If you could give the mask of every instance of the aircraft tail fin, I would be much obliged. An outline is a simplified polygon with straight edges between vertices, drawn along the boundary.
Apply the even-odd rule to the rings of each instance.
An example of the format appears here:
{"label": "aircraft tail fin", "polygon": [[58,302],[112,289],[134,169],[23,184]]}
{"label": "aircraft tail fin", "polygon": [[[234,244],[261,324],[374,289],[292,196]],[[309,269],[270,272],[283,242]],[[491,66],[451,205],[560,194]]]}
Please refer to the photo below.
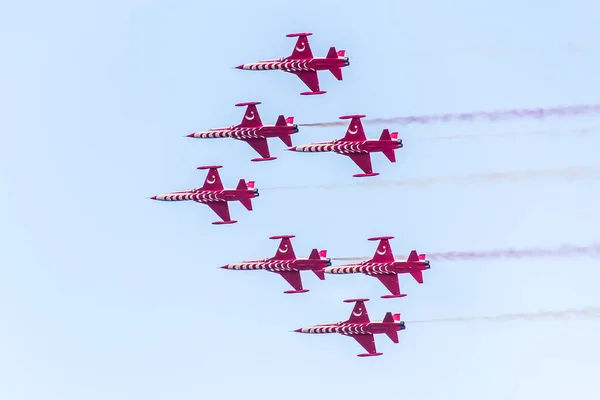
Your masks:
{"label": "aircraft tail fin", "polygon": [[389,131],[390,130],[386,128],[384,129],[383,129],[382,133],[379,139],[381,141],[387,141],[391,140],[391,136]]}
{"label": "aircraft tail fin", "polygon": [[320,257],[319,253],[317,249],[313,249],[310,254],[308,259],[311,260],[319,260],[320,258]]}
{"label": "aircraft tail fin", "polygon": [[[335,47],[330,47],[330,48],[326,56],[327,59],[336,59],[340,57],[343,57],[345,52],[344,50],[339,51],[336,51]],[[341,81],[343,79],[342,75],[342,71],[340,67],[335,67],[329,69],[331,73],[335,76],[336,79]],[[342,53],[342,55],[339,54]]]}
{"label": "aircraft tail fin", "polygon": [[[250,181],[248,185],[244,179],[240,179],[240,180],[236,188],[236,190],[252,190],[254,187],[254,181]],[[239,200],[242,205],[248,210],[251,211],[253,210],[253,206],[250,198],[244,198]]]}
{"label": "aircraft tail fin", "polygon": [[236,190],[248,190],[248,187],[246,183],[245,179],[240,179],[240,180],[236,188]]}
{"label": "aircraft tail fin", "polygon": [[[395,152],[394,149],[391,149],[387,148],[381,151],[391,162],[396,162]],[[381,141],[390,141],[392,140],[392,136],[391,136],[389,131],[386,127],[386,129],[383,129],[382,133],[379,139]]]}
{"label": "aircraft tail fin", "polygon": [[[393,324],[397,322],[399,322],[400,314],[392,314],[391,312],[387,312],[382,322],[386,324]],[[393,341],[391,342],[398,343],[399,341],[397,331],[394,329],[389,329],[386,331],[386,335]]]}
{"label": "aircraft tail fin", "polygon": [[[293,124],[294,118],[295,117],[290,117],[286,118],[282,115],[279,115],[279,116],[274,126],[281,127],[287,126]],[[291,147],[293,146],[290,134],[281,134],[283,135],[279,135],[279,137],[284,143],[287,147]]]}
{"label": "aircraft tail fin", "polygon": [[420,258],[416,250],[412,250],[409,255],[407,259],[408,262],[415,262],[420,260]]}
{"label": "aircraft tail fin", "polygon": [[287,122],[285,117],[283,116],[285,115],[279,115],[277,120],[275,124],[275,126],[287,126]]}

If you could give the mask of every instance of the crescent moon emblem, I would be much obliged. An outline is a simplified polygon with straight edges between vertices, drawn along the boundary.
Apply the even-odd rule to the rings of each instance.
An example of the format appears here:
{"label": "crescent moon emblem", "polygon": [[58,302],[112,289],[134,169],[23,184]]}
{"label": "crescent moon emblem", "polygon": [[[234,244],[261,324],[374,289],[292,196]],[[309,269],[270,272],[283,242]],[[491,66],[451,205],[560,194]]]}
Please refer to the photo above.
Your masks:
{"label": "crescent moon emblem", "polygon": [[206,182],[210,184],[211,184],[215,183],[216,179],[216,176],[213,175],[211,178],[207,179],[207,181]]}
{"label": "crescent moon emblem", "polygon": [[306,47],[305,43],[301,43],[300,45],[296,46],[295,50],[299,52],[303,52],[304,51]]}
{"label": "crescent moon emblem", "polygon": [[[282,253],[286,253],[288,251],[288,247],[286,243],[285,245],[284,245],[279,248],[279,252]],[[285,251],[284,249],[285,246]]]}
{"label": "crescent moon emblem", "polygon": [[376,252],[378,253],[376,254],[383,255],[386,253],[386,246],[384,245],[381,250],[377,250]]}
{"label": "crescent moon emblem", "polygon": [[361,316],[363,314],[363,310],[361,309],[360,308],[360,312],[353,312],[352,314],[357,317]]}
{"label": "crescent moon emblem", "polygon": [[353,135],[357,133],[358,132],[358,128],[356,125],[352,128],[354,129],[348,129],[348,133]]}
{"label": "crescent moon emblem", "polygon": [[254,111],[249,111],[247,115],[245,117],[246,120],[253,120],[255,117]]}

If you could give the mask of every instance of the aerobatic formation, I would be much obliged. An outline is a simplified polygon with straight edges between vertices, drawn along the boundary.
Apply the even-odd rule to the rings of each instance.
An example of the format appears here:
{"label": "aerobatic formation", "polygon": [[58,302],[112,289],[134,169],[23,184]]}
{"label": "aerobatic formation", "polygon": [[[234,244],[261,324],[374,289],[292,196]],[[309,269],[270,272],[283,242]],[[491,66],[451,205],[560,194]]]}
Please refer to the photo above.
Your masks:
{"label": "aerobatic formation", "polygon": [[[247,142],[260,157],[250,159],[256,162],[274,160],[278,158],[271,155],[267,138],[279,138],[293,152],[332,152],[350,157],[362,172],[352,175],[356,177],[367,177],[380,175],[372,169],[371,153],[381,152],[392,162],[396,162],[395,150],[403,147],[402,140],[398,138],[398,133],[385,128],[378,139],[367,139],[361,121],[364,115],[346,115],[338,118],[350,121],[344,137],[330,141],[293,146],[291,136],[300,131],[292,116],[279,115],[274,125],[264,125],[256,107],[262,102],[253,101],[234,104],[239,107],[247,107],[240,124],[190,133],[187,137],[201,139],[230,138]],[[307,258],[297,257],[290,240],[296,236],[287,234],[269,237],[274,240],[281,240],[273,257],[255,260],[228,263],[219,268],[230,270],[263,270],[280,275],[291,288],[283,292],[287,294],[306,293],[301,277],[301,271],[312,271],[322,282],[328,274],[345,274],[360,273],[378,278],[391,294],[380,296],[386,299],[406,296],[400,289],[398,274],[410,274],[419,283],[423,283],[423,271],[430,268],[429,262],[424,255],[413,250],[406,261],[395,260],[389,242],[392,236],[373,237],[368,240],[380,240],[375,254],[371,259],[354,264],[333,266],[326,250],[312,249]],[[349,59],[345,55],[345,50],[337,50],[332,46],[325,57],[314,57],[308,41],[309,33],[294,33],[286,36],[298,38],[292,54],[283,58],[243,64],[235,68],[246,70],[280,70],[297,75],[311,91],[300,93],[306,95],[327,93],[320,89],[317,71],[329,70],[338,80],[342,81],[342,68],[349,65]],[[229,202],[238,201],[249,211],[253,210],[252,199],[260,196],[254,182],[240,179],[236,188],[225,188],[218,172],[220,165],[196,167],[208,172],[202,187],[156,195],[150,199],[162,201],[192,201],[208,205],[221,220],[211,223],[217,225],[237,223],[230,217]],[[295,330],[302,333],[337,333],[354,338],[366,351],[361,357],[382,355],[376,348],[373,335],[385,333],[394,343],[398,343],[398,331],[405,330],[405,323],[400,320],[400,314],[387,313],[382,321],[370,321],[365,305],[366,299],[344,300],[356,303],[349,319],[342,322],[314,326]]]}

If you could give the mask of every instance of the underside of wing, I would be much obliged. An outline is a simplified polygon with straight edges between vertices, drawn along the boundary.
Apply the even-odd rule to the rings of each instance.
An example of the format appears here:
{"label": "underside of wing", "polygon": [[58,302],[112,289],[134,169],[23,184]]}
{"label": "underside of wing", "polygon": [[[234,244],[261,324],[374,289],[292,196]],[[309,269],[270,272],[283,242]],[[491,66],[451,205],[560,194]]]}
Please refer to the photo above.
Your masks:
{"label": "underside of wing", "polygon": [[277,272],[297,291],[301,291],[303,290],[301,278],[300,273],[299,271],[285,271],[281,272]]}
{"label": "underside of wing", "polygon": [[377,353],[376,348],[374,337],[374,335],[370,334],[359,334],[355,335],[349,335],[357,341],[369,354],[373,354]]}
{"label": "underside of wing", "polygon": [[208,205],[223,221],[231,221],[229,208],[227,202],[210,202],[204,204]]}
{"label": "underside of wing", "polygon": [[352,154],[347,154],[358,166],[365,174],[369,174],[373,173],[371,160],[370,153],[356,153]]}
{"label": "underside of wing", "polygon": [[379,279],[382,284],[394,295],[400,295],[399,281],[398,276],[397,274],[387,274],[383,275],[374,275],[375,277]]}
{"label": "underside of wing", "polygon": [[299,71],[297,72],[291,72],[299,77],[311,91],[316,92],[320,91],[319,82],[318,76],[316,71]]}
{"label": "underside of wing", "polygon": [[261,157],[266,158],[270,158],[270,153],[267,140],[266,138],[253,138],[251,139],[245,139],[245,140]]}

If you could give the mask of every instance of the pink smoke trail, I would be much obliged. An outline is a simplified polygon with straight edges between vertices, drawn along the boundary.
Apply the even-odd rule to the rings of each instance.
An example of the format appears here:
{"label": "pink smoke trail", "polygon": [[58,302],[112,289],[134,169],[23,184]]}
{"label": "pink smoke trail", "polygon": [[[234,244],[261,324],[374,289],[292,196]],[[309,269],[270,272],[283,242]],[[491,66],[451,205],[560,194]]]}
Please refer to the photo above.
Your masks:
{"label": "pink smoke trail", "polygon": [[484,321],[500,322],[520,320],[535,321],[543,319],[556,319],[561,320],[576,317],[580,317],[592,319],[600,317],[600,307],[586,307],[588,308],[574,309],[569,309],[550,311],[543,311],[528,313],[523,313],[503,314],[491,316],[458,317],[448,318],[442,318],[422,320],[408,321],[406,323],[424,323],[447,322],[461,322]]}
{"label": "pink smoke trail", "polygon": [[465,175],[433,177],[398,180],[363,180],[347,184],[327,184],[288,186],[270,187],[262,188],[261,190],[268,190],[321,189],[339,189],[358,186],[369,187],[414,186],[427,186],[437,184],[469,184],[487,181],[504,181],[511,182],[523,180],[561,178],[571,181],[578,179],[588,179],[595,180],[600,179],[600,168],[584,166],[585,167],[571,167],[560,169],[529,170],[523,171],[498,172],[480,173]]}
{"label": "pink smoke trail", "polygon": [[468,139],[478,138],[499,137],[507,137],[529,135],[534,135],[557,136],[563,135],[568,136],[580,136],[582,137],[589,136],[600,133],[600,127],[588,127],[586,128],[579,128],[575,129],[573,128],[563,129],[543,130],[519,132],[514,131],[510,132],[486,133],[467,134],[449,135],[430,137],[424,137],[424,139],[437,140],[445,140]]}
{"label": "pink smoke trail", "polygon": [[[431,260],[446,260],[453,261],[457,260],[461,261],[476,260],[512,259],[533,258],[538,258],[586,256],[596,258],[600,258],[600,242],[587,245],[570,245],[568,244],[555,247],[543,248],[503,249],[476,251],[454,251],[427,253],[427,258]],[[343,261],[352,261],[367,260],[371,258],[370,256],[364,256],[362,257],[347,257],[331,258],[332,260]],[[407,255],[394,255],[398,259],[407,258]]]}
{"label": "pink smoke trail", "polygon": [[[365,124],[373,124],[392,123],[405,125],[418,123],[423,124],[442,122],[471,121],[483,119],[491,122],[503,120],[526,119],[544,119],[550,117],[571,117],[575,116],[600,114],[600,104],[593,104],[589,105],[584,105],[562,106],[543,108],[534,108],[510,109],[491,111],[484,111],[465,113],[459,113],[415,116],[380,118],[366,118],[363,120]],[[338,126],[346,126],[349,121],[337,121],[299,124],[299,126],[315,126],[319,127]]]}

